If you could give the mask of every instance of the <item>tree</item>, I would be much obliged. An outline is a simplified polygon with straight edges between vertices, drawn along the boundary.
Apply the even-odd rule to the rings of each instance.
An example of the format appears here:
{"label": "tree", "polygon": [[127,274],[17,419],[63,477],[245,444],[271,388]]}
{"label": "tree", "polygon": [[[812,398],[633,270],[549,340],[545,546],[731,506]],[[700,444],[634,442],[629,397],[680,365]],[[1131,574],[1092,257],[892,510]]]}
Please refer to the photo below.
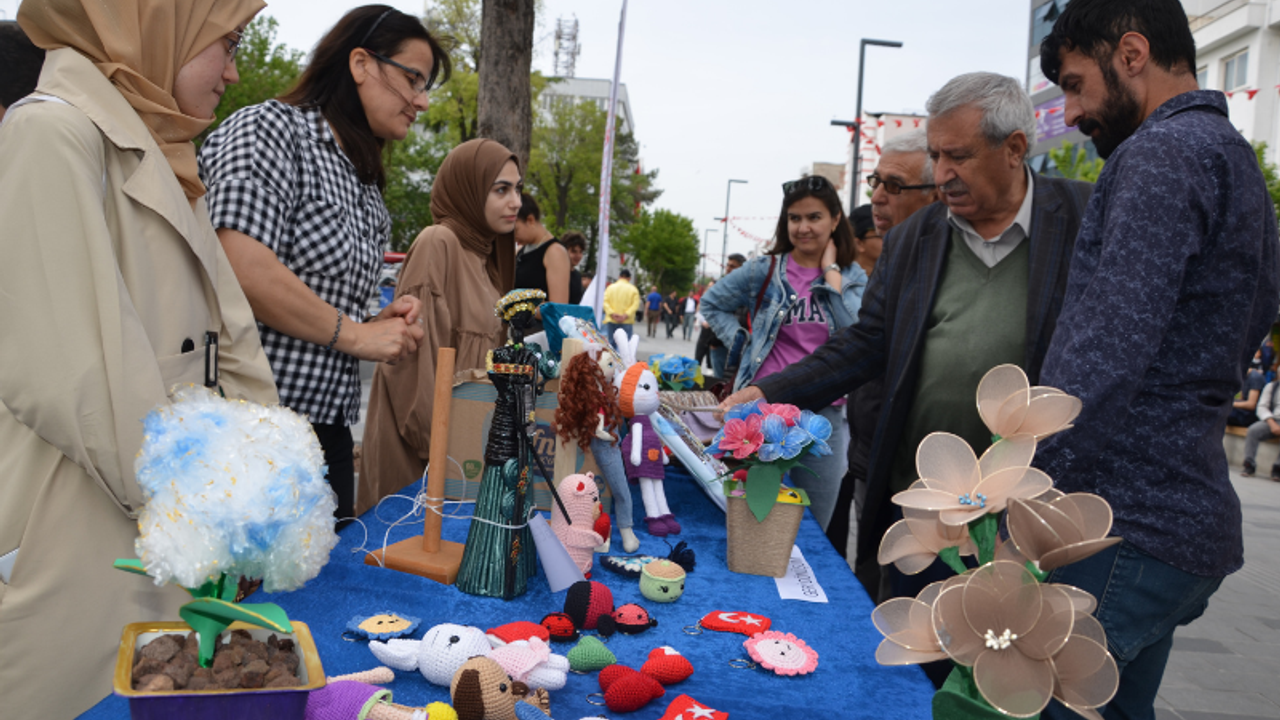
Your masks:
{"label": "tree", "polygon": [[479,65],[481,16],[479,0],[437,0],[427,11],[427,22],[447,49],[453,64],[452,78],[432,94],[426,122],[428,129],[450,148],[477,137],[478,125],[477,102],[479,79],[477,72]]}
{"label": "tree", "polygon": [[257,104],[281,95],[295,83],[302,70],[303,53],[275,43],[278,23],[272,16],[258,16],[246,27],[236,56],[236,64],[240,79],[238,84],[228,85],[219,105],[215,122],[194,141],[198,145],[225,119],[241,108]]}
{"label": "tree", "polygon": [[481,47],[486,50],[479,53],[478,73],[479,83],[477,98],[478,135],[499,141],[518,156],[523,167],[528,167],[530,153],[532,120],[532,90],[530,79],[535,9],[535,0],[482,0]]}
{"label": "tree", "polygon": [[1275,164],[1265,161],[1265,155],[1268,145],[1265,141],[1256,141],[1252,143],[1261,169],[1263,173],[1265,183],[1278,217],[1280,219],[1280,175]]}
{"label": "tree", "polygon": [[1078,148],[1070,142],[1064,142],[1060,148],[1051,149],[1047,152],[1061,176],[1068,179],[1080,180],[1092,183],[1096,182],[1104,166],[1104,160],[1100,158],[1087,160],[1087,151],[1082,147]]}
{"label": "tree", "polygon": [[[568,230],[582,230],[588,239],[587,270],[593,272],[599,237],[599,187],[607,113],[592,102],[580,102],[569,96],[553,96],[550,108],[535,119],[533,142],[526,183],[542,207],[549,229],[558,234]],[[639,165],[638,145],[631,134],[618,134],[615,139],[611,199],[611,227],[615,236],[637,219],[637,207],[652,203],[661,193],[653,187],[658,171],[642,172]]]}
{"label": "tree", "polygon": [[654,212],[642,211],[638,220],[627,227],[618,237],[617,244],[619,251],[631,254],[647,275],[649,284],[657,285],[663,292],[673,289],[685,293],[692,285],[700,256],[698,235],[691,219],[663,209]]}

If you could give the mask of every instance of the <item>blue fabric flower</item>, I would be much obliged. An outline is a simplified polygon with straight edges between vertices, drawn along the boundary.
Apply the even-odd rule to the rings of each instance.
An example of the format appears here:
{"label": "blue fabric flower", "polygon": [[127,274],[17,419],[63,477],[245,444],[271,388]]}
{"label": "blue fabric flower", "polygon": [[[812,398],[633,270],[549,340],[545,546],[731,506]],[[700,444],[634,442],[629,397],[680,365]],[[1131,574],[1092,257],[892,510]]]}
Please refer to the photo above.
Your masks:
{"label": "blue fabric flower", "polygon": [[821,415],[808,410],[804,410],[796,427],[803,429],[812,438],[812,442],[809,446],[810,453],[816,456],[826,456],[833,453],[827,441],[832,434],[832,425],[826,418]]}
{"label": "blue fabric flower", "polygon": [[765,462],[772,462],[780,458],[789,460],[798,456],[813,440],[811,434],[799,427],[788,427],[785,421],[780,415],[766,415],[762,425],[762,430],[765,440],[758,452],[759,459]]}
{"label": "blue fabric flower", "polygon": [[758,407],[760,400],[753,400],[746,403],[737,404],[727,412],[724,417],[726,424],[728,420],[735,419],[745,420],[748,416],[762,414]]}

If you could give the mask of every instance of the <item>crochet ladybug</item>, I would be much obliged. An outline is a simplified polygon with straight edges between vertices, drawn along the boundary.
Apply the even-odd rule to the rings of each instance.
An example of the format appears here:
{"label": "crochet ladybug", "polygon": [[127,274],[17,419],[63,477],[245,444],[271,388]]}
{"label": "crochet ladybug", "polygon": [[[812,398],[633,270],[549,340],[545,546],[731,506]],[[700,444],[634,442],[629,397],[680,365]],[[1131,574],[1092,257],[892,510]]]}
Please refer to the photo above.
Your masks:
{"label": "crochet ladybug", "polygon": [[543,618],[540,623],[547,631],[552,642],[570,642],[576,640],[579,636],[579,632],[572,619],[566,613],[550,613]]}
{"label": "crochet ladybug", "polygon": [[629,635],[637,634],[657,625],[658,621],[650,616],[649,612],[638,604],[628,603],[617,608],[612,615],[617,631]]}

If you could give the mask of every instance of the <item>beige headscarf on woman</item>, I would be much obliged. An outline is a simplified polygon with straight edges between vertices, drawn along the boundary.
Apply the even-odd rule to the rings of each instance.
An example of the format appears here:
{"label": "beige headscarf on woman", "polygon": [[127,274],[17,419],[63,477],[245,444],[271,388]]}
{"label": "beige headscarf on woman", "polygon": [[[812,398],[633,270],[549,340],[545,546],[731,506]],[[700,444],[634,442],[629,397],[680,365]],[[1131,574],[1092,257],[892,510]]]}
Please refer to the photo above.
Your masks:
{"label": "beige headscarf on woman", "polygon": [[456,235],[464,248],[486,259],[486,266],[491,282],[503,294],[514,286],[515,245],[513,232],[496,237],[485,216],[485,208],[490,189],[508,160],[515,161],[519,172],[519,158],[499,142],[487,139],[475,139],[462,144],[452,150],[441,165],[432,187],[430,207],[435,223],[444,225]]}
{"label": "beige headscarf on woman", "polygon": [[196,154],[191,140],[211,124],[214,118],[194,118],[181,112],[172,93],[178,70],[210,45],[245,22],[266,5],[262,0],[23,0],[16,19],[31,40],[42,49],[73,48],[92,60],[138,113],[167,158],[187,197],[194,201],[206,192],[198,176]]}

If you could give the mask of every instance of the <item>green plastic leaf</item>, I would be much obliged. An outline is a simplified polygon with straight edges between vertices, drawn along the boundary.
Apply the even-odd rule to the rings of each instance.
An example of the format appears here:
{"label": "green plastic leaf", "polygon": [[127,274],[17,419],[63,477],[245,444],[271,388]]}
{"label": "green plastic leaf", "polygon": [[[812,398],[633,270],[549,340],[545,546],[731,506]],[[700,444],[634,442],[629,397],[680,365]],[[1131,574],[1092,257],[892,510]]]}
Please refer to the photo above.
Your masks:
{"label": "green plastic leaf", "polygon": [[1032,561],[1027,561],[1025,564],[1026,569],[1041,583],[1046,583],[1049,573],[1039,570]]}
{"label": "green plastic leaf", "polygon": [[945,563],[958,575],[964,574],[968,569],[961,558],[958,547],[953,546],[941,549],[938,553],[938,557]]}
{"label": "green plastic leaf", "polygon": [[994,560],[995,542],[999,527],[999,519],[997,515],[988,513],[969,523],[970,536],[978,550],[979,565],[985,564]]}
{"label": "green plastic leaf", "polygon": [[117,559],[112,563],[115,569],[150,577],[146,571],[141,561],[137,559]]}
{"label": "green plastic leaf", "polygon": [[292,633],[293,629],[284,610],[274,603],[236,604],[217,598],[205,597],[193,600],[180,608],[179,615],[200,635],[199,662],[202,667],[210,667],[217,638],[232,622],[237,620],[283,633]]}
{"label": "green plastic leaf", "polygon": [[759,522],[763,522],[776,503],[783,473],[782,469],[775,465],[767,464],[760,464],[751,467],[748,473],[745,491],[748,507]]}
{"label": "green plastic leaf", "polygon": [[[933,720],[988,720],[1003,719],[1007,717],[995,709],[982,698],[973,679],[971,669],[961,666],[955,666],[943,685],[934,695],[932,703]],[[1031,719],[1039,718],[1038,714]]]}

